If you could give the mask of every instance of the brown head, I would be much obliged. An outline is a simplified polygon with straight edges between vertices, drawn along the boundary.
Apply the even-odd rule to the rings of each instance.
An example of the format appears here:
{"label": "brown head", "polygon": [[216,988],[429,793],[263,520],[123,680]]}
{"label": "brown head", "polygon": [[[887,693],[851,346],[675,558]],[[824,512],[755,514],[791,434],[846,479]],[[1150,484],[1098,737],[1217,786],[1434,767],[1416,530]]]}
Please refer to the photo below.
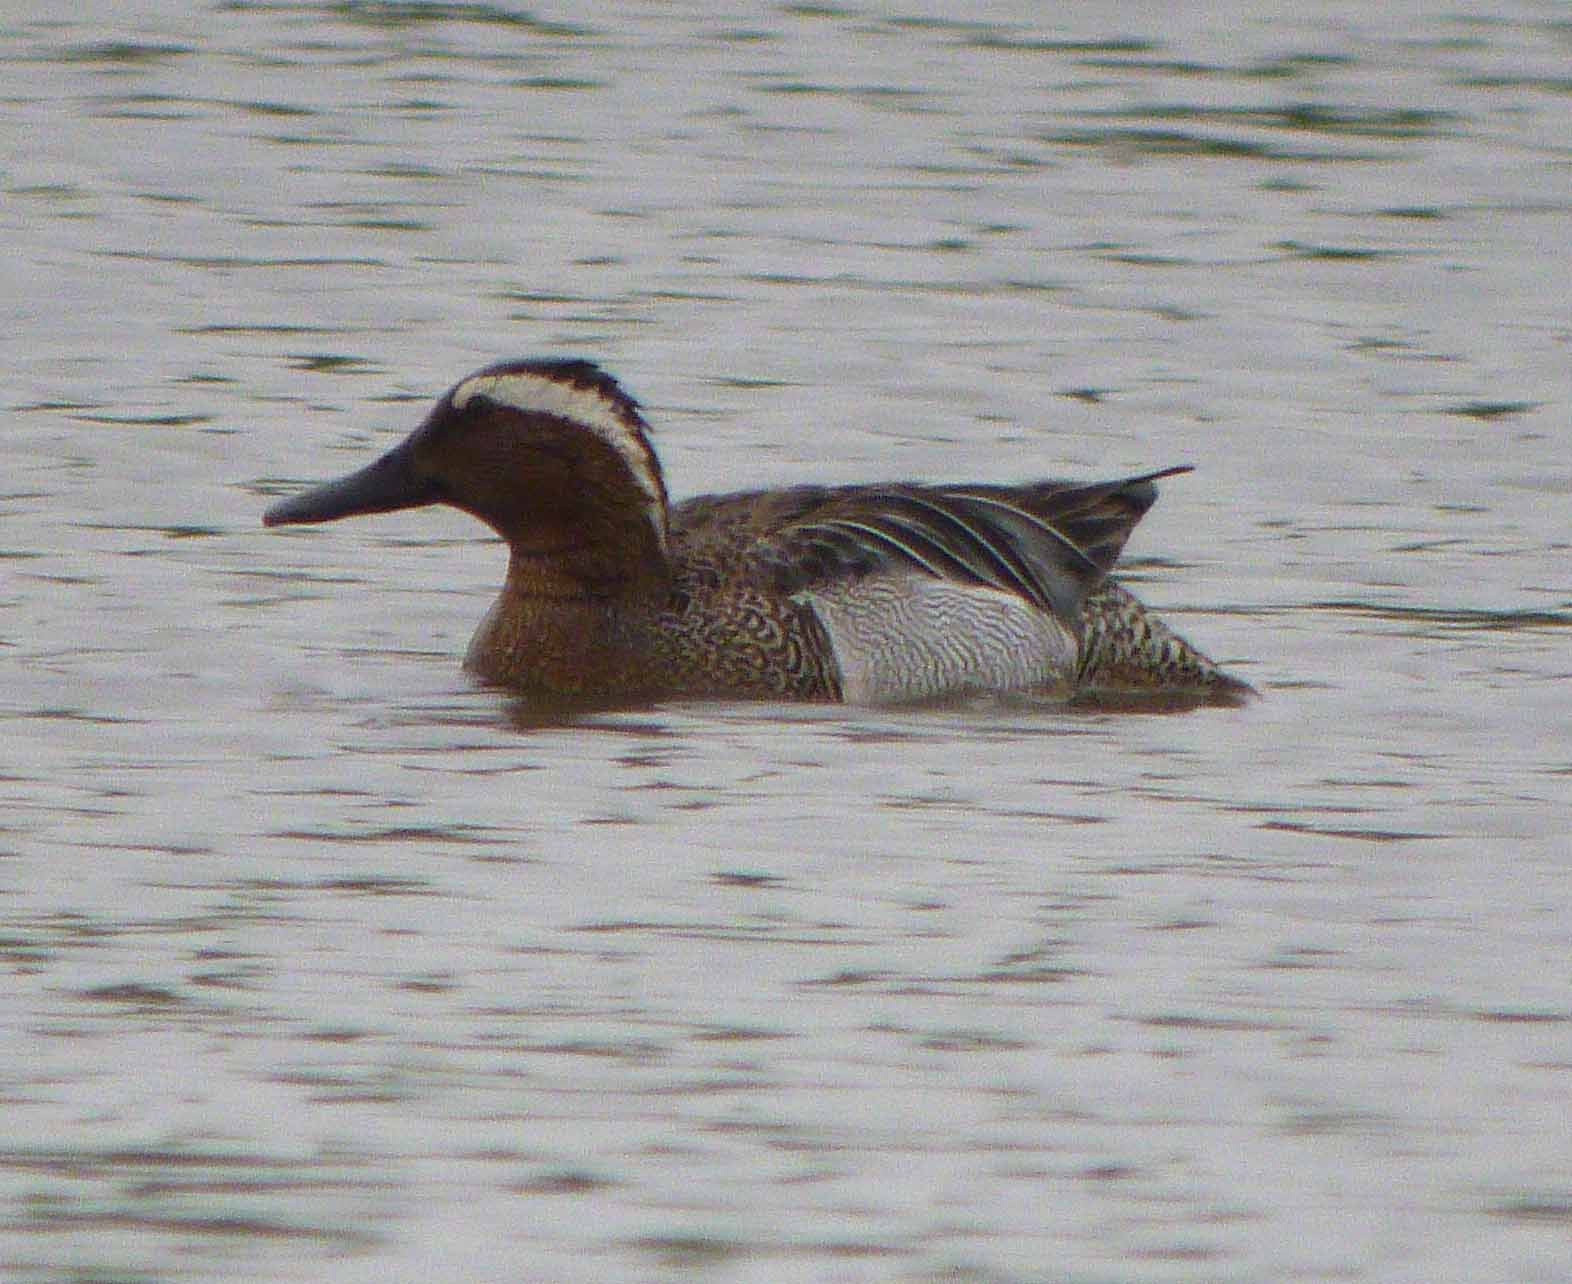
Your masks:
{"label": "brown head", "polygon": [[589,362],[573,360],[514,360],[483,368],[458,383],[438,401],[421,425],[397,447],[359,471],[274,504],[263,516],[266,526],[326,521],[446,502],[481,519],[507,541],[512,553],[510,581],[540,580],[543,591],[603,596],[662,579],[666,575],[667,499],[661,473],[636,403],[606,374]]}

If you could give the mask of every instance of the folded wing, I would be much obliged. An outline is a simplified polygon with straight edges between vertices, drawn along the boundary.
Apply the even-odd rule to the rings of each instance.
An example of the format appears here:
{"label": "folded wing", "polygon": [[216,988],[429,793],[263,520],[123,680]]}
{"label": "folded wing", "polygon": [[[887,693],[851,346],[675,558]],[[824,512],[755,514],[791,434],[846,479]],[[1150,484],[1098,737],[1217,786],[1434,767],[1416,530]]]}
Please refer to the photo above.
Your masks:
{"label": "folded wing", "polygon": [[869,486],[789,492],[797,501],[773,529],[760,532],[746,559],[768,571],[778,592],[797,593],[820,585],[903,571],[1015,595],[1038,609],[1068,621],[1117,560],[1132,529],[1156,499],[1155,480],[1187,469],[1179,468],[1093,485],[1048,481],[1022,486]]}

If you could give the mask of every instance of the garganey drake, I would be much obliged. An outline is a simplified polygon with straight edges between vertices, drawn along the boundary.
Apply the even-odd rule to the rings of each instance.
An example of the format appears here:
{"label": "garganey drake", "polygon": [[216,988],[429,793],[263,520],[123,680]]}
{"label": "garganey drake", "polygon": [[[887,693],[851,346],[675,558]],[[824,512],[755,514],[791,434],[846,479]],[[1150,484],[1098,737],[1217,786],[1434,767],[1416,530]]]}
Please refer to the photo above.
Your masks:
{"label": "garganey drake", "polygon": [[465,666],[483,679],[544,696],[609,700],[678,696],[757,697],[866,703],[910,701],[963,692],[1025,690],[1057,696],[1159,694],[1232,704],[1251,694],[1107,577],[1131,531],[1156,499],[1155,480],[1190,470],[1182,466],[1096,484],[1047,480],[1013,486],[890,483],[799,487],[694,498],[672,507],[640,407],[609,375],[585,360],[504,361],[471,374],[446,393],[408,439],[360,471],[275,503],[264,515],[265,525],[305,524],[446,502],[477,517],[506,541],[510,554],[505,584],[470,644]]}

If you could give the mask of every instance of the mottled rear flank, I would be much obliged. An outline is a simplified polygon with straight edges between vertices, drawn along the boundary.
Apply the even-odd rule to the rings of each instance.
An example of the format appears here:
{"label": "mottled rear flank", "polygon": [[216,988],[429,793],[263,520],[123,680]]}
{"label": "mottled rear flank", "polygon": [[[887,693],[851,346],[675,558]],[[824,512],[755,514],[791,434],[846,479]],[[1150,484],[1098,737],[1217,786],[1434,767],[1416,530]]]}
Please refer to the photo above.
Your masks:
{"label": "mottled rear flank", "polygon": [[486,367],[456,384],[406,442],[358,473],[274,505],[267,523],[311,522],[445,501],[482,519],[508,542],[511,557],[502,593],[477,630],[465,663],[481,677],[527,692],[599,700],[700,696],[880,702],[924,699],[968,691],[1027,690],[1069,697],[1083,692],[1164,693],[1233,700],[1250,688],[1225,674],[1107,578],[1133,529],[1156,500],[1155,481],[1189,471],[1183,466],[1095,484],[1045,479],[1020,485],[886,483],[741,492],[668,504],[660,469],[639,407],[610,376],[583,360],[518,360]]}
{"label": "mottled rear flank", "polygon": [[1126,589],[1109,579],[1085,599],[1081,607],[1081,657],[1075,686],[1082,694],[1188,693],[1226,703],[1242,703],[1256,695],[1253,687],[1229,674],[1149,611]]}

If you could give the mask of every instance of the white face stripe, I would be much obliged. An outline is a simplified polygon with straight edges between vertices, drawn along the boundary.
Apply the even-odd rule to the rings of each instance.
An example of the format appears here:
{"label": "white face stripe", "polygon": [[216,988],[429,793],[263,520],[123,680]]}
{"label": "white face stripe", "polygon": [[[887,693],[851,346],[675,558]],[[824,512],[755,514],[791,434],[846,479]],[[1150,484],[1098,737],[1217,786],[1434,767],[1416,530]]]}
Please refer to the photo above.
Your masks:
{"label": "white face stripe", "polygon": [[460,382],[451,392],[450,401],[455,410],[463,410],[477,395],[525,413],[550,415],[579,425],[610,446],[624,460],[634,481],[646,500],[646,511],[664,547],[666,536],[666,498],[652,451],[636,420],[630,421],[625,410],[594,387],[586,387],[530,370],[474,375]]}

